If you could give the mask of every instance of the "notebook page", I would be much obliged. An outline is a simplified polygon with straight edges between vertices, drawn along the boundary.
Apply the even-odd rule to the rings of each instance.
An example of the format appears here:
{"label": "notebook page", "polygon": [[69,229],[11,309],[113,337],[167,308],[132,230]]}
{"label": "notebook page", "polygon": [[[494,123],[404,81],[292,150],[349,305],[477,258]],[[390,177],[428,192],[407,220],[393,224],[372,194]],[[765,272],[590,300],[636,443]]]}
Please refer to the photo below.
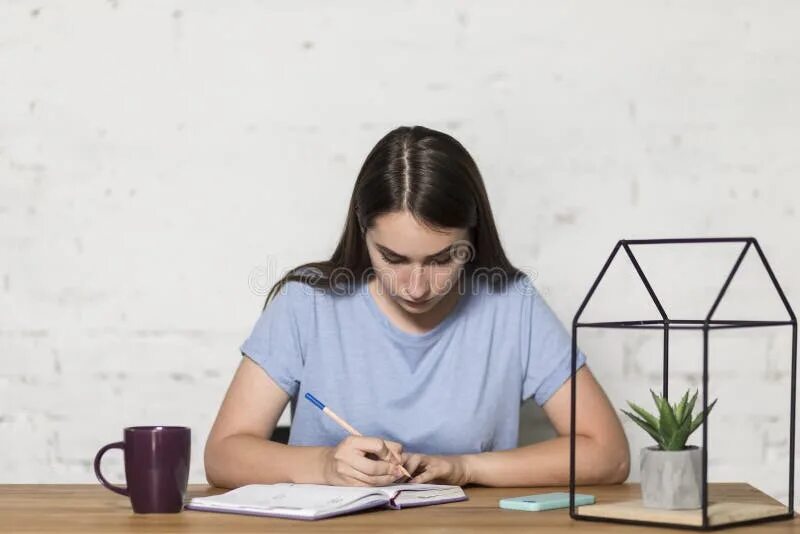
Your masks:
{"label": "notebook page", "polygon": [[463,500],[466,496],[462,489],[456,485],[452,487],[446,487],[433,490],[405,491],[401,491],[393,501],[394,504],[399,507],[404,507],[424,504],[428,502],[443,502],[457,500]]}
{"label": "notebook page", "polygon": [[257,513],[266,512],[282,515],[304,517],[314,517],[336,510],[348,510],[354,507],[362,508],[370,504],[374,506],[385,503],[388,499],[386,494],[379,488],[366,488],[343,486],[332,486],[308,484],[290,484],[284,483],[271,485],[255,484],[243,486],[219,495],[193,498],[190,504],[212,509]]}
{"label": "notebook page", "polygon": [[381,489],[391,498],[390,505],[396,508],[428,504],[433,504],[437,502],[447,502],[466,499],[466,495],[460,486],[429,484],[398,484],[375,489]]}

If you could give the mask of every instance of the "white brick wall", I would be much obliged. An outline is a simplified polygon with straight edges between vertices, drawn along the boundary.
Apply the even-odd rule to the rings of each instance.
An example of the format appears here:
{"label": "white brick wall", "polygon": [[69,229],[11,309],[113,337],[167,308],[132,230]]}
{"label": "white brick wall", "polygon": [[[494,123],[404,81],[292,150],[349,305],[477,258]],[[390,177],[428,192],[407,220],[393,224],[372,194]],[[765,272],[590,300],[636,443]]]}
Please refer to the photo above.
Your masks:
{"label": "white brick wall", "polygon": [[[387,131],[401,124],[421,124],[451,132],[471,150],[484,174],[505,246],[514,262],[537,273],[539,287],[567,323],[615,241],[622,237],[744,234],[758,236],[791,301],[800,309],[798,226],[800,95],[800,5],[793,1],[607,2],[345,2],[117,2],[0,2],[0,451],[0,482],[92,482],[90,459],[102,444],[119,438],[124,425],[185,423],[194,429],[192,482],[203,482],[201,447],[239,355],[237,350],[259,313],[263,299],[247,280],[268,265],[267,281],[296,263],[327,256],[337,238],[355,175],[368,150]],[[715,391],[723,395],[711,437],[716,449],[711,471],[721,479],[749,480],[785,501],[787,368],[773,333],[766,340],[734,344]],[[602,334],[581,343],[615,403],[639,397],[660,380],[646,354],[657,354],[659,343]],[[123,478],[116,452],[105,462],[111,479]],[[705,305],[699,293],[689,291],[683,303]],[[635,429],[629,430],[635,448],[646,443]],[[762,304],[758,292],[747,303]]]}

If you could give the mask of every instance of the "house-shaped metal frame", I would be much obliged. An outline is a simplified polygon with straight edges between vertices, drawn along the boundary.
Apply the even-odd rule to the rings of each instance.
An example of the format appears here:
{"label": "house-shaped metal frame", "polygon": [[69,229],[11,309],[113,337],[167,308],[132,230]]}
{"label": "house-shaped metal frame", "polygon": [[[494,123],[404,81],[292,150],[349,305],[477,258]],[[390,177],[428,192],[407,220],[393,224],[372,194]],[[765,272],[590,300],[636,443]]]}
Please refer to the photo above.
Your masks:
{"label": "house-shaped metal frame", "polygon": [[[797,319],[757,240],[751,237],[735,238],[701,238],[620,240],[615,246],[576,313],[572,322],[571,395],[570,467],[570,516],[575,519],[700,530],[709,530],[792,518],[794,514],[795,405],[796,399],[797,343]],[[669,346],[670,330],[702,330],[703,340],[702,408],[706,412],[708,407],[709,359],[708,341],[710,332],[717,329],[768,327],[773,326],[791,326],[792,331],[789,421],[790,428],[789,441],[788,512],[762,518],[716,525],[709,525],[708,506],[708,431],[705,421],[702,426],[702,526],[692,526],[670,523],[639,520],[604,518],[578,513],[575,504],[576,478],[576,434],[575,430],[577,385],[575,380],[577,360],[579,328],[646,329],[663,330],[663,397],[668,395],[669,367]],[[737,259],[711,307],[703,319],[675,319],[669,317],[631,249],[631,245],[660,245],[693,244],[698,243],[742,243],[743,247]],[[624,250],[661,316],[660,320],[635,320],[600,322],[581,322],[580,318],[598,286],[620,249]],[[784,321],[720,320],[714,319],[714,315],[745,256],[752,248],[757,254],[790,318]]]}

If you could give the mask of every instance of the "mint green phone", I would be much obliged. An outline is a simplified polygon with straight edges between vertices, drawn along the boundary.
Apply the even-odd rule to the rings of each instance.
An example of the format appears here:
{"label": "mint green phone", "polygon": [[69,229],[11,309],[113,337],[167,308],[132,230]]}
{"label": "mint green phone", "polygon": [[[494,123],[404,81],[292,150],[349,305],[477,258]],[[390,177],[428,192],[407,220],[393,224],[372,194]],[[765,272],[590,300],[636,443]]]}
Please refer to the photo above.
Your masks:
{"label": "mint green phone", "polygon": [[[499,501],[500,508],[516,510],[531,511],[541,511],[569,507],[569,493],[560,492],[554,493],[544,493],[512,498],[504,498]],[[595,496],[575,493],[575,506],[595,504]]]}

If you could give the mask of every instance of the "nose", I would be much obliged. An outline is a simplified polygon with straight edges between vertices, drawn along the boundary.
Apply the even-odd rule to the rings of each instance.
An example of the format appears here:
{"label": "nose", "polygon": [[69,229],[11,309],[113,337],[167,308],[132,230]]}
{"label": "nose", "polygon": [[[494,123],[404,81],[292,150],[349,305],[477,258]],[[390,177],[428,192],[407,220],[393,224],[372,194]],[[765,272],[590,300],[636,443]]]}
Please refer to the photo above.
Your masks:
{"label": "nose", "polygon": [[412,300],[423,300],[428,296],[429,290],[428,277],[424,268],[418,267],[413,267],[409,276],[405,292],[405,298]]}

